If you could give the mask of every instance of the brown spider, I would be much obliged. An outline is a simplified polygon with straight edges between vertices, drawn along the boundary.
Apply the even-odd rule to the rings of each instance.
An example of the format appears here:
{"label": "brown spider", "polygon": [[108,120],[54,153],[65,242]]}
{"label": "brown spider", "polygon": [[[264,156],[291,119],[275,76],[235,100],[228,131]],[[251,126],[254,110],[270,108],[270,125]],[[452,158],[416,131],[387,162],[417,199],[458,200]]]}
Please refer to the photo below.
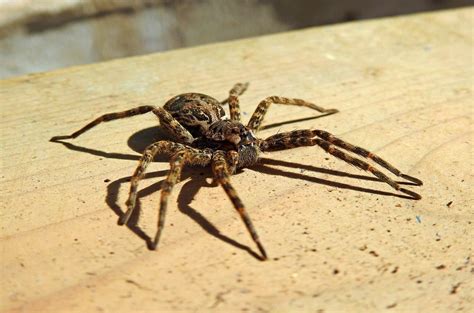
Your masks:
{"label": "brown spider", "polygon": [[[257,139],[254,135],[258,130],[269,107],[272,103],[307,107],[326,114],[337,113],[336,109],[326,109],[300,99],[271,96],[261,101],[245,127],[241,122],[239,102],[238,98],[247,88],[249,83],[238,83],[230,90],[228,98],[220,102],[209,96],[197,93],[189,93],[178,95],[167,101],[164,107],[142,106],[121,112],[106,114],[96,119],[71,135],[52,137],[52,141],[74,138],[101,123],[151,112],[157,116],[161,125],[174,137],[175,141],[164,140],[153,143],[146,148],[132,177],[126,212],[120,218],[118,222],[122,225],[127,223],[134,210],[136,203],[138,182],[143,178],[147,167],[157,154],[162,153],[170,155],[170,170],[162,185],[157,231],[152,246],[153,250],[157,247],[164,224],[169,195],[175,183],[179,181],[182,168],[186,164],[205,166],[211,165],[215,180],[220,184],[234,205],[261,254],[262,259],[266,259],[267,255],[248,214],[230,181],[230,177],[237,169],[251,166],[257,163],[261,152],[265,152],[288,149],[305,146],[319,146],[328,153],[363,170],[368,171],[393,188],[408,195],[414,199],[421,199],[421,195],[403,188],[396,182],[366,162],[351,156],[337,147],[372,160],[392,173],[417,185],[422,185],[422,181],[402,173],[383,159],[364,149],[345,142],[322,130],[311,129],[291,131],[277,134],[264,139]],[[226,118],[222,105],[229,103],[230,119]]]}

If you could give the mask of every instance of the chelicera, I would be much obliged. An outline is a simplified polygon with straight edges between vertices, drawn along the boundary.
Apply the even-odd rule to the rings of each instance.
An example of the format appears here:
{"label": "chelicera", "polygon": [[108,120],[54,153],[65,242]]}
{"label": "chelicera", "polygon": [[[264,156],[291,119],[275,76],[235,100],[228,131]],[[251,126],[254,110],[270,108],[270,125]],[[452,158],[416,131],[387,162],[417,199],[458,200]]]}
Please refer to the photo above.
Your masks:
{"label": "chelicera", "polygon": [[[230,177],[237,169],[251,166],[257,163],[261,153],[307,146],[318,146],[331,155],[370,173],[396,190],[409,195],[412,199],[421,199],[420,195],[404,188],[385,174],[368,163],[347,153],[346,151],[371,160],[392,173],[417,185],[422,185],[422,181],[414,177],[405,174],[375,154],[365,149],[348,143],[323,130],[311,129],[297,130],[275,134],[265,139],[255,137],[261,125],[267,111],[271,104],[303,106],[325,114],[336,113],[336,109],[326,109],[301,99],[272,96],[261,101],[246,125],[242,124],[238,97],[247,89],[248,84],[237,83],[230,91],[228,98],[223,101],[219,101],[207,95],[196,93],[187,93],[172,97],[163,107],[147,106],[140,106],[126,111],[106,114],[96,119],[69,136],[59,136],[52,138],[53,141],[74,138],[101,123],[151,112],[157,116],[161,124],[175,140],[162,140],[153,143],[146,148],[131,179],[129,196],[126,202],[127,210],[120,218],[120,224],[126,224],[134,211],[136,204],[138,183],[143,177],[148,166],[158,153],[170,155],[170,170],[162,185],[157,231],[152,246],[154,250],[158,245],[164,225],[169,196],[174,185],[179,181],[183,165],[211,166],[215,180],[221,185],[237,211],[261,254],[261,259],[266,259],[267,255],[244,205],[230,181]],[[230,118],[226,118],[223,106],[229,104]]]}

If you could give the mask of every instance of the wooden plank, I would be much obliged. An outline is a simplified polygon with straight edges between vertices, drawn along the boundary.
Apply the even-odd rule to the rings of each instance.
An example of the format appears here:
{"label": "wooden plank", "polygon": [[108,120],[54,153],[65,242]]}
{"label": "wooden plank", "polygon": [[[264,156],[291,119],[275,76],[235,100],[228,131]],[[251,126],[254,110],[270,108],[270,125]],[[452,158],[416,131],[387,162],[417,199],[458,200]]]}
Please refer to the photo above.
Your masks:
{"label": "wooden plank", "polygon": [[[0,81],[1,125],[1,241],[2,253],[1,308],[3,312],[28,312],[233,311],[378,311],[392,308],[401,311],[472,311],[472,196],[473,192],[472,123],[472,8],[330,26],[118,60]],[[419,202],[402,198],[388,186],[313,147],[273,153],[265,156],[279,161],[244,170],[231,178],[254,221],[271,260],[260,262],[248,252],[256,250],[242,224],[221,188],[212,185],[208,169],[188,169],[173,194],[159,252],[150,252],[138,234],[154,235],[160,182],[168,164],[161,157],[141,185],[141,212],[137,230],[120,227],[115,223],[128,193],[128,180],[145,145],[160,136],[155,117],[148,115],[105,124],[64,145],[48,142],[52,136],[69,134],[101,114],[145,104],[161,105],[173,95],[194,90],[225,99],[228,89],[237,81],[250,81],[250,88],[240,99],[246,120],[260,99],[273,94],[307,99],[327,108],[338,108],[340,113],[323,118],[305,119],[316,114],[303,108],[273,106],[266,121],[275,126],[258,133],[262,137],[287,130],[318,127],[379,154],[408,174],[421,178],[426,184],[421,187],[407,186],[424,196]],[[301,118],[300,122],[276,124]]]}

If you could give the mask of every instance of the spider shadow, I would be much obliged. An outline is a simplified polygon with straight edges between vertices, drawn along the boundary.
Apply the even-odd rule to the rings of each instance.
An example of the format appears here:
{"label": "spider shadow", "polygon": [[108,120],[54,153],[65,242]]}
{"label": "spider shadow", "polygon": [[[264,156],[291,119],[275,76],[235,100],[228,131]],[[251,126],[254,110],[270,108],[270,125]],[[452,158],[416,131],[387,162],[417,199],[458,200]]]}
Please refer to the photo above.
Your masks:
{"label": "spider shadow", "polygon": [[93,155],[105,158],[115,159],[130,160],[139,160],[140,156],[128,154],[118,153],[111,152],[113,153],[111,153],[103,151],[85,147],[81,146],[79,146],[70,142],[66,142],[60,139],[54,139],[54,138],[49,141],[56,143],[60,143],[61,144],[68,149],[73,151],[90,154]]}
{"label": "spider shadow", "polygon": [[[67,149],[78,152],[85,153],[105,158],[128,160],[139,160],[147,146],[154,142],[162,140],[173,140],[166,131],[158,126],[143,129],[130,136],[127,142],[128,146],[135,152],[139,153],[139,155],[126,154],[122,153],[107,152],[77,145],[67,141],[63,141],[62,136],[57,136],[50,139],[50,142],[59,143],[66,147]],[[168,160],[165,156],[159,155],[154,160],[154,162],[167,162]]]}
{"label": "spider shadow", "polygon": [[[202,188],[216,187],[216,183],[208,184],[206,179],[213,178],[208,168],[185,168],[182,173],[181,182],[184,182],[181,191],[178,196],[177,202],[179,211],[186,215],[198,224],[202,229],[215,238],[246,252],[258,260],[262,260],[261,256],[254,252],[250,247],[240,243],[224,234],[204,216],[191,206],[192,201]],[[283,170],[272,166],[299,168],[302,170],[342,177],[346,177],[361,180],[380,182],[377,178],[368,176],[354,174],[307,165],[265,158],[261,158],[261,163],[248,169],[262,173],[277,176],[281,176],[303,180],[328,186],[381,195],[386,196],[393,196],[408,199],[412,199],[411,197],[395,193],[360,187],[332,181],[298,173]],[[152,250],[153,243],[152,238],[145,233],[138,225],[141,211],[141,198],[151,195],[160,191],[163,180],[160,181],[140,190],[137,195],[137,200],[136,207],[126,226],[140,238],[145,241],[148,249]],[[131,177],[127,176],[110,183],[107,187],[107,192],[106,203],[115,213],[119,219],[125,214],[117,202],[118,195],[122,185],[129,182]],[[144,179],[150,179],[165,176],[169,170],[162,170],[146,174]],[[413,185],[415,184],[404,182],[408,185]]]}
{"label": "spider shadow", "polygon": [[[186,181],[182,187],[181,191],[178,196],[178,210],[189,217],[202,227],[206,232],[214,237],[239,249],[245,251],[258,260],[262,260],[262,257],[255,252],[249,247],[236,241],[220,232],[220,230],[205,217],[191,206],[192,201],[202,187],[214,187],[217,185],[207,183],[207,178],[211,178],[210,172],[205,175],[206,168],[189,168],[183,170],[181,180],[182,182]],[[148,249],[153,250],[153,240],[138,226],[141,210],[141,203],[140,199],[160,191],[163,180],[162,180],[140,190],[137,195],[137,201],[136,206],[126,226],[140,238],[145,241]],[[120,219],[124,213],[117,202],[119,192],[121,185],[130,181],[131,177],[129,176],[117,180],[111,183],[107,187],[107,192],[106,203],[115,213]],[[144,179],[150,179],[165,176],[168,171],[166,170],[146,174]]]}
{"label": "spider shadow", "polygon": [[333,114],[338,113],[339,112],[327,112],[329,113],[324,113],[314,116],[307,117],[295,119],[287,121],[280,122],[264,125],[260,128],[258,129],[263,130],[279,127],[287,124],[291,124],[301,122],[322,118]]}

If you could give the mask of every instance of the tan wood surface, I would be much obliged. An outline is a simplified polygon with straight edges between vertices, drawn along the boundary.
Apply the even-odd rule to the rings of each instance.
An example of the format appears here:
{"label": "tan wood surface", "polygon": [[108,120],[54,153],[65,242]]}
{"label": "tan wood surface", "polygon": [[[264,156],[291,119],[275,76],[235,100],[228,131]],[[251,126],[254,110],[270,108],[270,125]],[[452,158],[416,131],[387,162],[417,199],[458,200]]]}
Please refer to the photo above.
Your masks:
{"label": "tan wood surface", "polygon": [[[0,81],[1,129],[1,311],[6,312],[320,312],[349,311],[452,312],[473,310],[473,266],[472,262],[473,214],[473,97],[473,9],[457,10],[330,26],[119,60]],[[244,119],[248,119],[258,102],[269,94],[304,98],[327,108],[338,108],[341,113],[319,118],[316,113],[304,108],[273,106],[265,121],[270,127],[258,133],[262,137],[291,129],[316,128],[327,130],[348,141],[376,152],[407,173],[425,181],[422,187],[407,186],[424,197],[419,201],[405,199],[387,185],[313,147],[271,153],[266,162],[232,177],[232,181],[246,205],[271,259],[263,263],[254,257],[255,248],[239,218],[221,188],[211,184],[209,169],[187,169],[173,193],[159,251],[148,251],[144,238],[154,235],[160,182],[168,166],[165,158],[158,158],[140,187],[141,209],[137,227],[126,228],[116,225],[128,193],[128,181],[143,147],[162,135],[152,114],[104,124],[66,144],[48,142],[52,136],[69,134],[97,116],[145,104],[162,105],[170,96],[191,90],[223,99],[234,82],[250,81],[249,89],[241,98]]]}

